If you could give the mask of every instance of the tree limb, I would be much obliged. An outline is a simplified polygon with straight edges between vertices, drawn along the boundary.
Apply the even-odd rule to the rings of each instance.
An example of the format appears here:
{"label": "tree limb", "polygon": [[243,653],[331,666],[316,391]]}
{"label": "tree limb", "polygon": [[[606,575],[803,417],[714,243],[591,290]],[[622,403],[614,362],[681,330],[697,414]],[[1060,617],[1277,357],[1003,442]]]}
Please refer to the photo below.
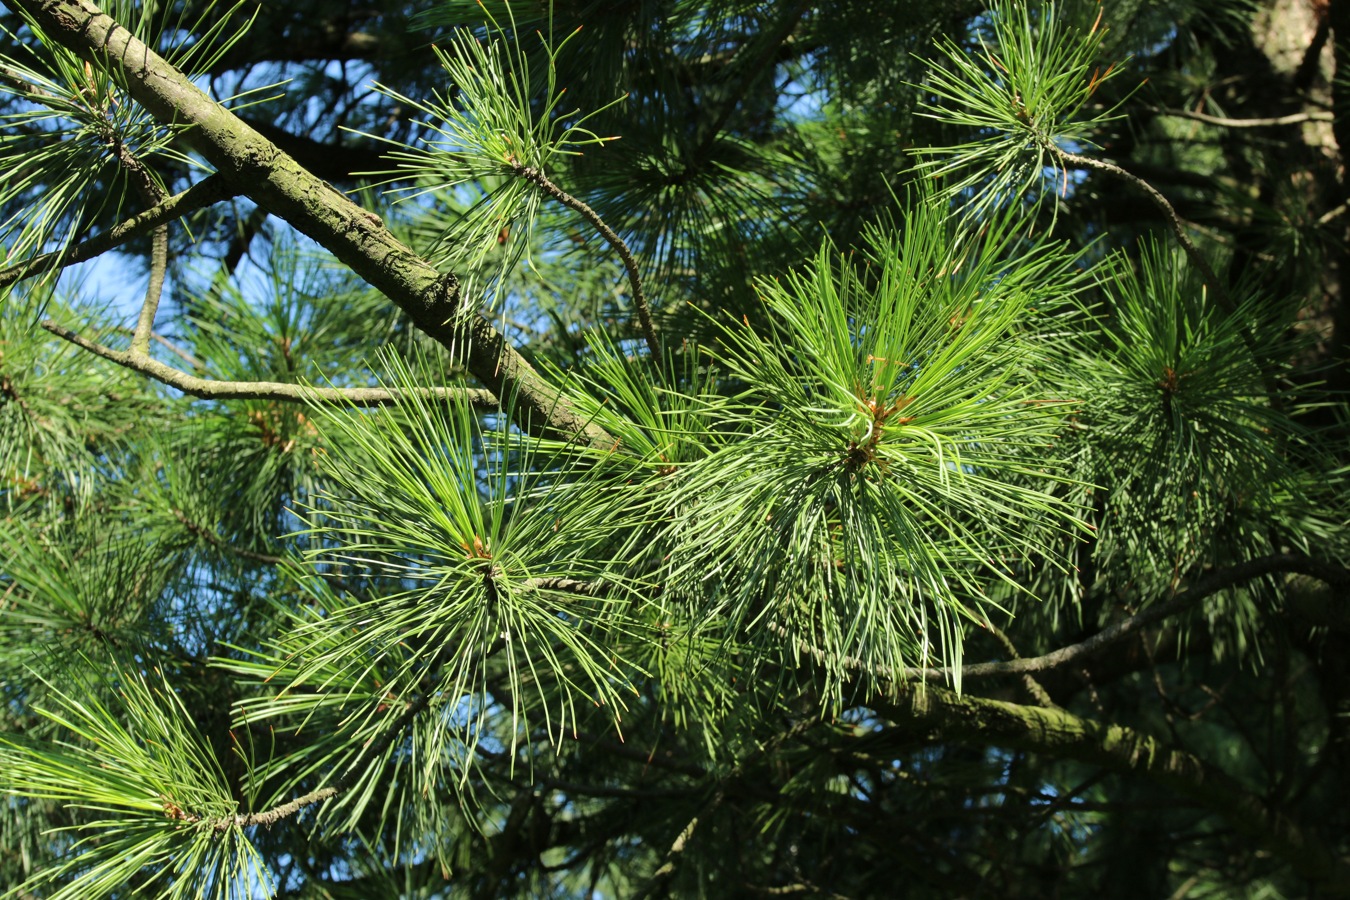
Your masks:
{"label": "tree limb", "polygon": [[213,174],[184,191],[169,198],[98,235],[62,251],[44,254],[0,270],[0,288],[25,279],[92,259],[118,247],[175,219],[229,198],[238,194],[219,174]]}
{"label": "tree limb", "polygon": [[966,695],[960,696],[949,690],[933,685],[902,689],[897,700],[873,697],[867,705],[901,726],[917,726],[928,731],[935,740],[981,742],[1091,763],[1119,773],[1142,775],[1197,802],[1225,818],[1235,830],[1266,845],[1302,877],[1318,885],[1326,896],[1350,896],[1350,864],[1334,855],[1321,839],[1247,790],[1231,777],[1188,752],[1167,747],[1154,737],[1120,725],[1108,725],[1080,718],[1062,710],[1020,705]]}
{"label": "tree limb", "polygon": [[396,404],[402,397],[414,395],[442,400],[465,397],[477,408],[498,412],[499,404],[491,391],[473,388],[429,387],[409,391],[391,390],[380,388],[320,388],[297,384],[268,382],[216,381],[186,374],[151,357],[130,351],[117,351],[83,337],[51,320],[44,320],[41,324],[48,331],[91,353],[177,389],[188,395],[204,399],[229,400],[234,399],[297,402],[318,402],[362,406],[384,406]]}
{"label": "tree limb", "polygon": [[598,446],[613,444],[613,439],[575,410],[558,389],[543,379],[492,324],[477,313],[464,313],[457,277],[440,273],[391,234],[377,216],[354,203],[300,165],[203,92],[193,82],[128,31],[86,0],[7,0],[11,6],[28,14],[54,39],[84,59],[117,72],[133,98],[163,123],[190,127],[182,137],[241,192],[327,249],[349,268],[406,312],[422,331],[463,357],[470,372],[500,397],[511,397],[518,419],[531,431],[549,431]]}
{"label": "tree limb", "polygon": [[1192,120],[1221,127],[1234,128],[1247,128],[1270,127],[1297,124],[1311,121],[1328,122],[1334,121],[1333,113],[1322,111],[1313,111],[1296,113],[1278,117],[1238,119],[1216,116],[1203,113],[1177,109],[1155,108],[1155,112],[1161,115]]}

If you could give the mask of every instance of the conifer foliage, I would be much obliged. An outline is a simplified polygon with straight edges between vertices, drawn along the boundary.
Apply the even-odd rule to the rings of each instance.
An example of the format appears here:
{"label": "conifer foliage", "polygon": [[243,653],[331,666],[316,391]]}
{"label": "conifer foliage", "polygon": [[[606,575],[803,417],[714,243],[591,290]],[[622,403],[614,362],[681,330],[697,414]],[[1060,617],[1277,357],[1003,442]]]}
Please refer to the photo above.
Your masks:
{"label": "conifer foliage", "polygon": [[825,2],[399,3],[5,0],[0,12],[0,722],[0,890],[13,897],[1306,896],[1350,892],[1350,634],[1345,285],[1348,28],[1336,8],[1202,0],[975,4]]}

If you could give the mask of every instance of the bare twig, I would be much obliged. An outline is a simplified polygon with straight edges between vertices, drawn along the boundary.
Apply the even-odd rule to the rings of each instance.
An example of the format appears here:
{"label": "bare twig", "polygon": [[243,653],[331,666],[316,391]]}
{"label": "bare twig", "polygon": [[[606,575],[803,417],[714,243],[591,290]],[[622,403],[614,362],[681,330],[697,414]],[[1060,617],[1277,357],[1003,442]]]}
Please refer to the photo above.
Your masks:
{"label": "bare twig", "polygon": [[1123,179],[1143,191],[1163,213],[1178,241],[1189,259],[1198,268],[1216,300],[1224,311],[1230,314],[1236,310],[1233,302],[1208,261],[1190,238],[1180,217],[1165,196],[1145,180],[1112,163],[1068,152],[1049,141],[1046,145],[1062,164],[1102,171]]}
{"label": "bare twig", "polygon": [[663,361],[663,357],[635,258],[627,245],[600,217],[589,205],[565,192],[546,177],[542,171],[533,167],[516,165],[512,167],[515,174],[534,184],[555,200],[582,215],[601,235],[619,255],[625,268],[633,295],[633,303],[645,341],[654,360],[659,364]]}
{"label": "bare twig", "polygon": [[[1031,697],[1040,705],[1047,708],[1058,708],[1042,684],[1030,673],[1023,673],[1022,678],[1024,686]],[[994,624],[986,620],[985,625],[1003,647],[1011,660],[1018,660],[1023,659],[1014,644],[1004,631]]]}
{"label": "bare twig", "polygon": [[191,520],[180,510],[174,509],[173,514],[186,529],[193,536],[205,541],[215,547],[245,559],[269,565],[280,565],[285,561],[283,557],[267,554],[259,553],[234,546],[230,543],[223,540],[210,529]]}
{"label": "bare twig", "polygon": [[167,272],[169,237],[167,224],[161,224],[152,231],[149,277],[141,308],[131,341],[131,351],[140,355],[148,355],[149,344]]}
{"label": "bare twig", "polygon": [[563,577],[542,577],[529,580],[526,584],[527,588],[537,590],[546,590],[595,597],[604,597],[612,587],[604,582],[590,581],[579,579]]}
{"label": "bare twig", "polygon": [[[131,341],[131,352],[138,356],[147,356],[150,339],[167,272],[169,240],[168,223],[164,222],[153,227],[149,277],[142,305]],[[105,137],[118,160],[147,204],[153,209],[165,201],[165,193],[146,166],[134,156],[122,140],[109,128]]]}
{"label": "bare twig", "polygon": [[169,198],[98,235],[64,250],[38,256],[0,271],[0,288],[37,275],[92,259],[177,218],[231,197],[236,193],[220,175],[213,174],[184,191]]}
{"label": "bare twig", "polygon": [[[260,825],[269,827],[281,820],[294,815],[306,807],[323,801],[337,794],[337,790],[331,787],[323,787],[266,811],[247,814],[239,814],[208,819],[214,832],[221,833],[237,828],[246,828]],[[203,822],[203,817],[189,813],[173,805],[171,814],[173,818],[192,823]]]}
{"label": "bare twig", "polygon": [[[662,865],[654,872],[642,891],[637,895],[637,900],[645,900],[664,888],[674,873],[678,862],[699,825],[699,816],[695,815],[677,836],[668,851]],[[721,802],[722,794],[719,790],[710,806],[710,810]]]}
{"label": "bare twig", "polygon": [[216,823],[216,831],[224,831],[232,827],[246,828],[258,824],[269,827],[285,818],[295,815],[305,808],[337,794],[338,788],[319,788],[280,806],[264,812],[251,812],[247,815],[236,815],[234,819]]}
{"label": "bare twig", "polygon": [[1161,115],[1192,120],[1221,127],[1234,128],[1251,128],[1285,126],[1311,121],[1326,122],[1334,122],[1334,115],[1329,112],[1315,111],[1295,113],[1279,117],[1242,119],[1227,118],[1193,111],[1163,108],[1155,108],[1155,112]]}
{"label": "bare twig", "polygon": [[94,354],[195,397],[220,400],[235,399],[298,402],[316,401],[333,404],[363,406],[388,406],[412,396],[441,400],[466,397],[475,408],[497,411],[499,407],[494,394],[486,389],[443,387],[427,387],[404,391],[379,388],[322,388],[286,383],[264,382],[219,381],[188,375],[148,356],[115,350],[90,340],[50,320],[44,320],[41,325],[52,333]]}
{"label": "bare twig", "polygon": [[[313,791],[291,801],[264,812],[234,817],[233,825],[240,827],[249,827],[255,825],[269,826],[282,819],[295,814],[305,807],[322,801],[337,794],[337,789],[325,787]],[[217,830],[225,830],[217,824]]]}
{"label": "bare twig", "polygon": [[[967,666],[962,669],[963,678],[990,677],[1046,671],[1080,661],[1109,645],[1196,606],[1202,600],[1218,592],[1261,576],[1281,572],[1294,572],[1308,575],[1331,584],[1350,587],[1350,571],[1338,565],[1295,554],[1275,554],[1254,559],[1214,572],[1199,580],[1187,590],[1164,602],[1150,606],[1138,614],[1109,627],[1081,642],[1039,657]],[[952,668],[906,668],[901,676],[937,680],[950,677]]]}
{"label": "bare twig", "polygon": [[[193,356],[158,333],[152,332],[149,338],[154,341],[181,359],[188,365],[199,371],[205,371],[205,365]],[[120,327],[116,331],[125,334],[134,334],[134,330]]]}
{"label": "bare twig", "polygon": [[1319,226],[1325,226],[1335,219],[1344,214],[1350,209],[1350,200],[1340,204],[1320,217],[1316,223]]}
{"label": "bare twig", "polygon": [[[1282,572],[1304,574],[1333,585],[1350,589],[1350,571],[1339,565],[1296,554],[1273,554],[1218,570],[1198,580],[1187,590],[1165,601],[1150,606],[1138,614],[1108,627],[1083,641],[1038,657],[960,666],[959,673],[963,679],[1010,676],[1041,672],[1080,662],[1110,645],[1196,606],[1202,600],[1220,591],[1265,575]],[[958,673],[957,667],[905,667],[869,666],[856,657],[838,657],[798,638],[797,647],[818,663],[839,665],[857,671],[865,671],[879,678],[896,681],[918,679],[933,681],[949,680]],[[779,625],[774,631],[784,636],[790,635]]]}

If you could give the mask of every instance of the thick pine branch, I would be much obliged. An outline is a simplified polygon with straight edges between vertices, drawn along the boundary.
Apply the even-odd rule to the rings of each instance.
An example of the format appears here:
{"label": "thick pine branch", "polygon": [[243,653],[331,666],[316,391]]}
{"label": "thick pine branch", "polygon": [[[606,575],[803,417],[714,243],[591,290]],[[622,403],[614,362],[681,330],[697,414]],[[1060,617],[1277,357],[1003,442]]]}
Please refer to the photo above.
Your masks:
{"label": "thick pine branch", "polygon": [[13,0],[10,5],[30,15],[54,39],[84,59],[119,72],[133,98],[164,124],[190,125],[183,138],[215,167],[237,190],[317,242],[407,313],[422,331],[466,358],[467,369],[500,397],[510,398],[518,418],[533,431],[546,430],[597,445],[611,445],[613,440],[577,413],[557,388],[545,381],[492,324],[476,313],[465,318],[457,277],[440,273],[392,235],[377,216],[351,202],[337,190],[309,172],[225,108],[209,98],[191,80],[94,5],[80,0]]}
{"label": "thick pine branch", "polygon": [[932,685],[904,689],[896,700],[876,696],[868,705],[901,727],[921,729],[940,741],[985,743],[1095,764],[1119,773],[1145,776],[1220,815],[1238,832],[1264,844],[1304,878],[1317,885],[1328,896],[1350,896],[1350,863],[1334,854],[1317,834],[1250,792],[1231,777],[1187,751],[1169,747],[1152,736],[1124,726],[1085,720],[1062,710],[1020,705],[955,693]]}

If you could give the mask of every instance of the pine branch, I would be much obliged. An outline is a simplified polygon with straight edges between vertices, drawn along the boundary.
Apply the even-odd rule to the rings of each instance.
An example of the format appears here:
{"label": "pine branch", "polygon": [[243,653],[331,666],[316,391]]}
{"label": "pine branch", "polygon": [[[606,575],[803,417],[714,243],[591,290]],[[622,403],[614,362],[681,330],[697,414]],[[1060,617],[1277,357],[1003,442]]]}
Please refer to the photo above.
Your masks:
{"label": "pine branch", "polygon": [[[1206,258],[1186,233],[1182,220],[1166,197],[1148,182],[1116,165],[1065,151],[1052,141],[1044,141],[1043,145],[1065,165],[1072,164],[1109,173],[1123,179],[1143,191],[1164,214],[1175,236],[1189,259],[1198,269],[1220,309],[1228,315],[1234,315],[1237,311],[1236,305]],[[1261,374],[1269,401],[1278,409],[1282,403],[1279,389],[1274,375],[1263,358],[1249,327],[1243,326],[1239,332]]]}
{"label": "pine branch", "polygon": [[664,359],[646,297],[637,263],[630,249],[618,234],[613,231],[589,205],[565,192],[551,181],[538,168],[516,165],[511,169],[518,176],[534,184],[556,201],[582,215],[601,235],[619,255],[625,268],[633,295],[634,308],[646,343],[653,360],[659,364]]}
{"label": "pine branch", "polygon": [[902,727],[916,727],[940,741],[977,742],[1096,764],[1120,773],[1145,776],[1222,816],[1235,830],[1266,845],[1301,876],[1314,883],[1329,896],[1350,896],[1350,864],[1340,858],[1315,834],[1246,789],[1230,776],[1186,751],[1167,747],[1159,739],[1130,728],[1083,719],[1061,710],[1020,705],[966,695],[960,696],[945,688],[931,685],[903,689],[896,701],[877,695],[866,704]]}
{"label": "pine branch", "polygon": [[1191,120],[1226,128],[1251,128],[1284,126],[1312,121],[1323,122],[1333,122],[1335,117],[1332,113],[1323,111],[1312,111],[1296,113],[1278,117],[1239,119],[1216,116],[1203,113],[1177,109],[1155,108],[1154,112],[1160,115]]}
{"label": "pine branch", "polygon": [[[128,351],[118,351],[83,337],[51,320],[44,320],[41,324],[46,330],[98,356],[195,397],[203,399],[228,400],[234,399],[294,402],[317,402],[365,407],[394,405],[411,392],[378,388],[323,388],[287,383],[265,382],[219,381],[186,374],[146,355]],[[441,400],[465,397],[477,408],[489,411],[499,411],[497,399],[490,391],[470,388],[426,387],[413,392],[420,396]]]}
{"label": "pine branch", "polygon": [[218,173],[211,175],[184,191],[169,198],[98,235],[68,248],[62,252],[43,254],[0,271],[0,288],[48,272],[93,259],[147,233],[168,222],[236,195],[236,191]]}
{"label": "pine branch", "polygon": [[82,0],[11,0],[10,6],[31,16],[50,37],[88,61],[117,72],[132,97],[161,122],[189,126],[182,138],[245,195],[314,240],[407,313],[418,328],[443,345],[465,356],[468,369],[500,397],[511,397],[518,421],[531,432],[548,431],[595,446],[611,446],[614,439],[579,414],[556,387],[546,382],[494,326],[477,313],[464,323],[457,277],[440,273],[392,235],[379,219],[312,174],[203,92],[197,85],[106,14]]}
{"label": "pine branch", "polygon": [[1163,214],[1186,255],[1199,270],[1223,311],[1232,314],[1236,308],[1209,262],[1190,238],[1180,217],[1165,196],[1145,180],[1112,163],[1065,151],[1052,141],[1047,140],[1042,143],[1062,164],[1102,171],[1124,180],[1144,192]]}

